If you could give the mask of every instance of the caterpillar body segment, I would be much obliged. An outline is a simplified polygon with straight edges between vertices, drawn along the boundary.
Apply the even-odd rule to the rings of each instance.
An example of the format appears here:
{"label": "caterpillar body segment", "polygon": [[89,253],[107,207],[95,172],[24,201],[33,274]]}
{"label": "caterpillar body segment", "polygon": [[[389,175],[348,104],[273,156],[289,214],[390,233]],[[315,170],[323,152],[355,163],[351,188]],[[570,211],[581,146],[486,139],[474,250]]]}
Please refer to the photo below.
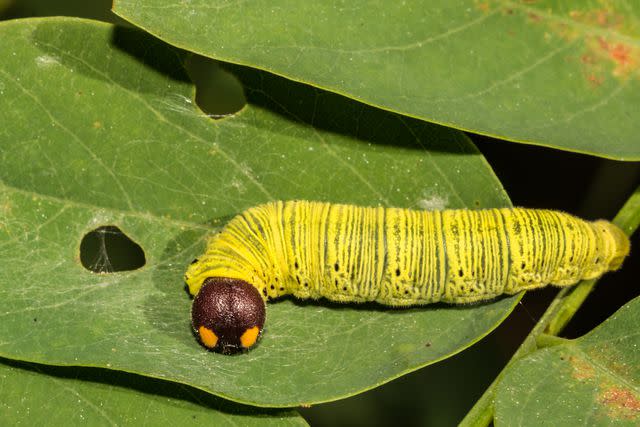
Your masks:
{"label": "caterpillar body segment", "polygon": [[222,277],[240,279],[252,284],[267,299],[289,294],[302,298],[327,298],[334,301],[351,302],[375,301],[389,305],[415,305],[441,301],[455,303],[489,299],[504,293],[512,294],[550,284],[561,286],[571,285],[580,280],[598,277],[607,271],[618,268],[629,249],[628,239],[617,227],[605,221],[587,222],[561,212],[517,208],[511,209],[424,211],[380,207],[372,208],[301,201],[270,203],[249,209],[232,220],[223,231],[211,239],[205,254],[189,267],[186,278],[191,293],[196,294],[206,277]]}
{"label": "caterpillar body segment", "polygon": [[250,284],[264,300],[290,294],[300,298],[322,298],[342,302],[359,302],[372,301],[391,306],[422,305],[441,301],[449,303],[469,303],[548,285],[567,286],[584,279],[594,278],[619,267],[629,251],[629,240],[619,228],[606,221],[587,222],[562,212],[518,208],[510,209],[423,211],[393,208],[369,207],[302,201],[278,201],[251,208],[236,217],[219,233],[210,239],[205,254],[189,266],[185,277],[191,293],[196,295],[207,278],[220,278]]}

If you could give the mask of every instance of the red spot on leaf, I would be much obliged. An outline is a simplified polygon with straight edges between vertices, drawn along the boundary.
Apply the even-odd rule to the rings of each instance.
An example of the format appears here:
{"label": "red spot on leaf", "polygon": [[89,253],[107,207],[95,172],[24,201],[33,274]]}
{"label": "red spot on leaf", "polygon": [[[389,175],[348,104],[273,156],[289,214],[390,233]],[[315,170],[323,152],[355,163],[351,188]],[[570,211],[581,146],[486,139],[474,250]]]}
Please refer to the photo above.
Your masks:
{"label": "red spot on leaf", "polygon": [[[584,77],[592,84],[597,86],[604,82],[610,74],[618,78],[640,77],[640,48],[616,35],[627,35],[630,31],[630,15],[617,10],[612,6],[611,2],[599,1],[602,6],[606,4],[607,8],[576,10],[571,10],[567,12],[571,20],[583,25],[572,27],[574,31],[564,31],[560,24],[556,24],[551,27],[555,34],[566,35],[567,40],[583,39],[584,43],[583,51],[579,57]],[[602,34],[611,34],[606,36],[600,35],[594,31],[589,30],[593,28],[612,30]]]}
{"label": "red spot on leaf", "polygon": [[610,50],[610,54],[612,58],[621,65],[625,66],[631,63],[631,55],[630,57],[631,50],[628,46],[618,43]]}
{"label": "red spot on leaf", "polygon": [[640,418],[640,401],[636,395],[631,390],[620,387],[613,386],[608,388],[600,395],[598,399],[601,404],[607,407],[609,416],[613,418],[634,420]]}
{"label": "red spot on leaf", "polygon": [[598,37],[598,44],[601,49],[605,51],[605,54],[608,59],[614,62],[615,68],[613,74],[617,76],[624,76],[629,75],[630,72],[636,68],[636,59],[638,56],[638,50],[634,50],[628,45],[619,42],[615,43],[606,41],[603,37]]}

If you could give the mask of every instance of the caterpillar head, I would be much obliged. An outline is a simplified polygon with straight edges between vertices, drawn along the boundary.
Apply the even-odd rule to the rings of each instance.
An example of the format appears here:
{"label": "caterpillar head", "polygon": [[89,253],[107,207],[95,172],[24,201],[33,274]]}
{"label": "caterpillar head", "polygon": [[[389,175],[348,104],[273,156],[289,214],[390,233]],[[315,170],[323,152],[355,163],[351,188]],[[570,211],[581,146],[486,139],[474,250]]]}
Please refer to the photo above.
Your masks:
{"label": "caterpillar head", "polygon": [[265,319],[265,304],[257,289],[246,281],[221,277],[208,277],[203,283],[192,304],[192,327],[199,340],[206,348],[227,354],[236,353],[250,348],[256,343],[261,334]]}

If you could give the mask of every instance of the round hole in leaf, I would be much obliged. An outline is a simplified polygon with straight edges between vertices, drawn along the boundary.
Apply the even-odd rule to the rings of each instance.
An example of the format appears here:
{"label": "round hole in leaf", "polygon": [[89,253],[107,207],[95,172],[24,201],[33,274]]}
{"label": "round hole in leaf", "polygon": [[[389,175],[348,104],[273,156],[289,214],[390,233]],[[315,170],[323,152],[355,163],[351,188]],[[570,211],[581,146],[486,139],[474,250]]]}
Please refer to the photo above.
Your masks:
{"label": "round hole in leaf", "polygon": [[195,103],[207,116],[213,119],[220,119],[231,116],[241,110],[247,103],[244,93],[244,88],[238,79],[231,73],[222,68],[217,61],[197,55],[191,55],[185,64],[186,70],[196,87]]}
{"label": "round hole in leaf", "polygon": [[128,271],[137,269],[145,265],[146,261],[144,252],[140,246],[121,231],[118,227],[111,225],[101,226],[86,234],[83,238],[80,245],[80,259],[83,266],[90,271],[97,273],[109,273],[121,271]]}

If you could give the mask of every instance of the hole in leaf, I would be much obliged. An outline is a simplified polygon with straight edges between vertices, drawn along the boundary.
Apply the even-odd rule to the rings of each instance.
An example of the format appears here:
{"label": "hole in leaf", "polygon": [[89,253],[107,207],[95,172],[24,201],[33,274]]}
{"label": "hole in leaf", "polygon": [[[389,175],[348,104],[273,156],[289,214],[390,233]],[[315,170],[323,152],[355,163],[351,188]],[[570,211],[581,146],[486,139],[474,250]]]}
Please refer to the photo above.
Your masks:
{"label": "hole in leaf", "polygon": [[191,55],[184,65],[189,76],[196,87],[196,96],[195,101],[198,107],[209,117],[215,119],[221,119],[234,114],[242,109],[247,104],[243,87],[239,80],[232,74],[222,68],[216,61],[197,55]]}
{"label": "hole in leaf", "polygon": [[144,252],[140,246],[132,240],[116,226],[109,225],[99,227],[85,235],[82,240],[80,246],[80,259],[83,266],[90,271],[97,273],[109,273],[121,271],[128,271],[137,269],[145,265],[146,261]]}

